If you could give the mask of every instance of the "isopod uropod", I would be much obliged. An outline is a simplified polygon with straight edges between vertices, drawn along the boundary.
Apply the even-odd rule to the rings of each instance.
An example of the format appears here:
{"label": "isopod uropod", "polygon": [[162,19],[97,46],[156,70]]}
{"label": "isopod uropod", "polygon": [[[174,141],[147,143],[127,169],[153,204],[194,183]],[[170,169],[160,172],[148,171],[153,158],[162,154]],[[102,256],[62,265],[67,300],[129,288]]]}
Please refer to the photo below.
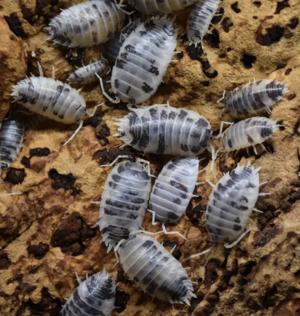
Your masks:
{"label": "isopod uropod", "polygon": [[274,121],[265,117],[253,117],[238,122],[227,128],[223,134],[222,138],[224,147],[227,152],[237,150],[251,146],[253,146],[255,152],[256,152],[255,145],[260,144],[263,146],[262,143],[266,140],[271,137],[274,132],[278,129],[278,124]]}
{"label": "isopod uropod", "polygon": [[96,73],[100,76],[102,76],[108,73],[110,69],[108,62],[106,59],[102,58],[102,59],[77,69],[68,76],[67,81],[71,84],[89,84],[97,80]]}
{"label": "isopod uropod", "polygon": [[183,267],[164,247],[151,237],[142,233],[131,235],[128,240],[121,242],[117,250],[119,257],[120,264],[130,280],[135,281],[142,290],[152,296],[169,303],[184,303],[189,304],[190,299],[194,296],[192,283]]}
{"label": "isopod uropod", "polygon": [[[143,23],[139,24],[135,30],[131,32],[124,42],[119,52],[119,54],[112,71],[111,79],[112,91],[121,101],[133,104],[139,104],[150,98],[156,91],[165,73],[173,55],[176,45],[176,31],[171,21],[163,17],[150,19]],[[113,101],[118,103],[118,100]]]}
{"label": "isopod uropod", "polygon": [[105,272],[99,272],[94,274],[79,284],[79,285],[64,305],[60,313],[61,316],[111,316],[113,310],[115,305],[116,286],[112,278]]}
{"label": "isopod uropod", "polygon": [[265,79],[263,80],[255,81],[237,88],[225,94],[223,102],[224,104],[225,110],[233,116],[238,118],[260,113],[264,111],[271,112],[271,108],[274,104],[282,99],[284,94],[288,93],[288,89],[286,85],[278,81]]}
{"label": "isopod uropod", "polygon": [[204,151],[207,147],[212,135],[211,126],[207,119],[195,112],[190,110],[186,110],[182,108],[176,108],[166,105],[152,105],[154,106],[143,107],[135,109],[124,117],[118,121],[118,132],[125,143],[142,152],[149,153],[172,155],[185,157],[198,155]]}
{"label": "isopod uropod", "polygon": [[0,132],[0,169],[5,169],[10,167],[10,166],[15,160],[20,150],[23,141],[24,135],[24,127],[23,123],[19,120],[12,118],[8,118],[3,121]]}
{"label": "isopod uropod", "polygon": [[150,177],[144,165],[140,162],[122,161],[113,168],[108,177],[105,184],[101,199],[100,210],[100,219],[99,226],[103,240],[109,251],[116,246],[121,239],[127,239],[130,233],[138,230],[142,224],[149,197],[151,184]]}
{"label": "isopod uropod", "polygon": [[202,41],[208,30],[213,17],[218,8],[220,0],[199,0],[195,6],[192,10],[188,19],[187,26],[187,35],[189,42],[196,45]]}
{"label": "isopod uropod", "polygon": [[91,0],[73,6],[63,11],[57,16],[50,21],[48,29],[51,40],[58,44],[69,47],[89,47],[103,43],[109,40],[113,34],[120,30],[124,22],[125,16],[123,12],[117,8],[113,0]]}
{"label": "isopod uropod", "polygon": [[159,222],[169,224],[176,223],[184,213],[193,195],[193,192],[195,188],[198,174],[199,160],[195,158],[184,158],[182,159],[178,159],[170,160],[163,168],[156,180],[151,193],[149,203],[149,208],[153,213],[154,219],[158,220]]}
{"label": "isopod uropod", "polygon": [[[227,173],[219,180],[210,196],[206,211],[206,227],[214,242],[223,242],[227,243],[237,241],[243,233],[247,224],[249,217],[254,209],[259,195],[259,185],[260,187],[258,170],[251,165],[239,166]],[[225,244],[225,246],[230,247],[231,245]]]}

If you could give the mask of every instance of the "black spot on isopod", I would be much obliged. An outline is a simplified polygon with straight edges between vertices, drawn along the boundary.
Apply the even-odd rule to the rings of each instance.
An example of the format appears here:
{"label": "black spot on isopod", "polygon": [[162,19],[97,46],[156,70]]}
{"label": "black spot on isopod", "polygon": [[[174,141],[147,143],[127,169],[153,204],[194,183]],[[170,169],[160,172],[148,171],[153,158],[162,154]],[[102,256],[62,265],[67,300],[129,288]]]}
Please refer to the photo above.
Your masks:
{"label": "black spot on isopod", "polygon": [[273,131],[272,128],[264,127],[263,129],[262,127],[260,133],[262,138],[266,138],[272,135]]}
{"label": "black spot on isopod", "polygon": [[149,248],[155,243],[151,240],[146,240],[142,245],[142,247],[147,248]]}
{"label": "black spot on isopod", "polygon": [[144,92],[147,93],[154,91],[153,90],[153,88],[145,82],[144,81],[142,86],[143,87],[141,87]]}
{"label": "black spot on isopod", "polygon": [[256,56],[253,55],[248,53],[244,53],[242,57],[241,56],[241,61],[246,69],[248,69],[252,68],[252,67],[256,60]]}
{"label": "black spot on isopod", "polygon": [[26,175],[25,171],[22,167],[22,169],[14,168],[9,168],[6,174],[4,181],[8,182],[14,185],[17,184],[19,184],[23,182]]}
{"label": "black spot on isopod", "polygon": [[240,231],[242,228],[242,226],[237,224],[234,224],[233,229],[236,231]]}
{"label": "black spot on isopod", "polygon": [[275,24],[269,28],[266,28],[264,31],[262,27],[259,27],[256,33],[256,42],[263,46],[269,46],[280,41],[284,34],[284,27],[281,26],[277,24]]}
{"label": "black spot on isopod", "polygon": [[49,177],[53,180],[52,184],[52,188],[56,190],[63,188],[63,189],[72,191],[72,195],[75,195],[80,193],[80,190],[75,187],[74,184],[75,186],[76,177],[74,177],[71,173],[65,174],[59,174],[57,170],[52,168],[53,169],[50,169],[48,173]]}

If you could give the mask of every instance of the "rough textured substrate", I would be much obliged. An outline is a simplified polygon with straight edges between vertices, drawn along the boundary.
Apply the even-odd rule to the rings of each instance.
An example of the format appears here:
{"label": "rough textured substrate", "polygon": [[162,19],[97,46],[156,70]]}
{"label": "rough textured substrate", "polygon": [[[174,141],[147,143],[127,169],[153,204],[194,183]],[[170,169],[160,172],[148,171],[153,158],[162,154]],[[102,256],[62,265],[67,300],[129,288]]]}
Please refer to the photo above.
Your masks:
{"label": "rough textured substrate", "polygon": [[[180,315],[236,315],[292,316],[300,314],[300,182],[298,177],[300,136],[300,27],[299,23],[300,5],[298,0],[241,1],[224,0],[202,49],[185,48],[183,33],[178,43],[177,53],[158,92],[149,104],[168,101],[175,106],[193,109],[206,116],[217,131],[222,110],[216,104],[222,92],[253,79],[276,78],[288,84],[290,91],[287,97],[274,108],[272,117],[284,126],[267,146],[269,152],[256,156],[242,152],[232,155],[220,154],[215,172],[210,172],[210,164],[198,179],[216,181],[223,173],[236,165],[248,161],[261,168],[261,181],[269,181],[262,189],[272,193],[271,197],[260,198],[257,206],[264,214],[253,214],[249,227],[252,231],[236,248],[226,251],[221,246],[205,256],[185,264],[193,281],[197,298],[192,301],[191,307],[164,305],[140,292],[124,275],[119,267],[115,267],[114,254],[106,254],[98,229],[94,227],[98,219],[98,207],[90,203],[99,199],[109,169],[99,165],[111,161],[119,154],[120,141],[112,136],[116,132],[111,119],[127,113],[122,108],[116,109],[108,104],[90,120],[71,144],[62,149],[61,144],[73,130],[33,116],[27,116],[27,130],[24,148],[11,169],[3,175],[5,180],[1,187],[2,192],[21,191],[23,195],[11,197],[0,196],[0,308],[1,316],[26,315],[57,315],[60,307],[76,286],[75,271],[82,277],[105,268],[113,275],[118,284],[117,309],[115,315],[145,316]],[[69,51],[47,43],[43,29],[50,17],[76,1],[39,0],[22,1],[2,0],[0,7],[0,52],[1,118],[5,115],[9,105],[10,86],[28,73],[37,73],[36,60],[40,61],[46,74],[50,77],[52,65],[56,68],[56,76],[63,80],[72,68],[99,55],[99,49]],[[187,236],[187,241],[171,237],[160,237],[167,247],[177,246],[174,255],[181,260],[196,252],[206,249],[210,244],[204,225],[204,211],[211,189],[207,184],[196,189],[200,196],[191,203],[186,215],[175,228]],[[82,91],[90,109],[103,100],[97,87],[90,87]],[[157,173],[165,160],[151,156],[153,173]],[[150,218],[147,214],[144,227],[153,231],[159,228],[150,226]],[[178,20],[184,24],[184,14]],[[128,155],[134,152],[125,148]],[[31,57],[34,50],[36,57]]]}

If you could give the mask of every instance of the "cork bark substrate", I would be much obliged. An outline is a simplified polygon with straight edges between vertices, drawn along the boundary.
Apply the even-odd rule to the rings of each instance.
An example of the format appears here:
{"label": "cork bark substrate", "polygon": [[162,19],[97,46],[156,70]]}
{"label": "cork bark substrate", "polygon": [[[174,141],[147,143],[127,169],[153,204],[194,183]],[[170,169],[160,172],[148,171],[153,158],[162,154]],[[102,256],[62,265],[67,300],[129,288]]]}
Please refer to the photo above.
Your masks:
{"label": "cork bark substrate", "polygon": [[[129,112],[125,104],[113,105],[104,99],[97,84],[83,88],[82,93],[90,112],[96,104],[105,103],[92,118],[85,121],[83,128],[71,143],[63,148],[62,144],[77,126],[65,126],[29,113],[25,114],[26,134],[23,148],[13,166],[3,173],[0,192],[0,316],[57,315],[62,305],[77,285],[75,273],[82,277],[106,269],[117,283],[116,309],[112,315],[147,316],[209,316],[300,316],[300,182],[299,178],[300,138],[300,0],[224,0],[201,47],[188,47],[184,29],[189,10],[179,13],[176,21],[178,30],[177,50],[157,93],[147,104],[165,103],[194,110],[203,115],[210,121],[215,132],[219,129],[220,119],[230,120],[217,102],[225,91],[256,79],[277,79],[288,85],[289,93],[274,108],[270,117],[283,125],[266,144],[268,152],[260,151],[256,156],[252,150],[227,154],[221,151],[213,169],[209,154],[202,162],[198,181],[205,182],[194,191],[199,196],[192,200],[185,215],[177,225],[168,229],[178,231],[186,236],[186,241],[175,235],[160,235],[156,237],[170,250],[176,245],[173,255],[182,262],[187,257],[210,247],[211,241],[205,228],[204,213],[212,187],[205,181],[216,182],[223,174],[237,165],[249,161],[257,167],[261,167],[260,180],[267,183],[260,189],[273,194],[258,199],[257,207],[264,213],[253,213],[248,226],[250,233],[234,248],[227,250],[221,245],[204,256],[183,263],[193,283],[197,298],[193,299],[190,306],[174,306],[162,303],[144,294],[126,278],[113,253],[107,253],[97,226],[99,215],[99,206],[91,202],[100,200],[104,182],[111,168],[100,165],[112,162],[120,153],[148,159],[151,163],[152,173],[157,175],[168,158],[138,153],[128,147],[120,148],[122,141],[113,135],[117,132],[113,120]],[[0,0],[0,116],[2,121],[11,105],[11,86],[29,74],[38,75],[37,61],[41,64],[46,76],[51,77],[53,67],[57,79],[64,80],[75,67],[96,60],[105,46],[86,49],[68,49],[56,46],[48,41],[44,28],[59,11],[81,1],[63,0]],[[151,225],[151,214],[145,214],[144,229],[157,232],[160,227]],[[11,192],[20,192],[20,195],[6,196]],[[215,148],[221,148],[221,143],[215,142]]]}

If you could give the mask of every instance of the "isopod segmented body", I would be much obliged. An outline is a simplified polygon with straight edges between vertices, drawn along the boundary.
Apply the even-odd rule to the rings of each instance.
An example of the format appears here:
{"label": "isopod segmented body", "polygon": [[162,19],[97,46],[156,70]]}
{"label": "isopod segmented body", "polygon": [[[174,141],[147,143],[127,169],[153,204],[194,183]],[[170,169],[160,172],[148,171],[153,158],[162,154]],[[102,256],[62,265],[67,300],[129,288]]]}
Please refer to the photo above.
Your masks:
{"label": "isopod segmented body", "polygon": [[220,0],[199,0],[195,6],[192,10],[188,19],[187,26],[187,35],[189,42],[196,45],[202,41],[204,37],[208,32],[209,26],[216,11],[217,11]]}
{"label": "isopod segmented body", "polygon": [[89,84],[97,80],[96,73],[100,76],[104,76],[106,74],[110,71],[110,68],[107,60],[103,58],[102,59],[95,62],[79,68],[77,69],[68,76],[67,81],[71,84]]}
{"label": "isopod segmented body", "polygon": [[243,166],[238,166],[230,172],[225,174],[218,182],[210,196],[206,211],[206,227],[214,242],[232,242],[239,238],[245,229],[249,218],[255,206],[259,193],[259,176],[258,171],[252,166],[247,165]]}
{"label": "isopod segmented body", "polygon": [[227,152],[249,147],[254,146],[258,144],[262,144],[265,140],[269,139],[272,135],[278,128],[278,126],[276,122],[270,119],[263,117],[253,117],[238,122],[227,128],[223,134],[222,138],[224,147]]}
{"label": "isopod segmented body", "polygon": [[211,126],[207,119],[195,112],[190,110],[186,110],[182,108],[176,108],[166,105],[155,105],[147,107],[143,107],[135,109],[120,120],[118,124],[118,132],[125,143],[142,152],[180,156],[184,157],[200,155],[207,147],[212,135]]}
{"label": "isopod segmented body", "polygon": [[80,283],[73,293],[64,305],[60,313],[61,316],[111,316],[115,304],[116,286],[113,280],[107,273],[103,272],[99,272],[91,276],[84,281]]}
{"label": "isopod segmented body", "polygon": [[198,0],[129,0],[129,4],[142,13],[150,15],[150,14],[157,13],[171,13],[182,10],[196,2]]}
{"label": "isopod segmented body", "polygon": [[101,199],[100,210],[100,219],[99,226],[103,240],[109,251],[117,245],[120,240],[128,238],[129,234],[138,230],[143,222],[145,212],[149,198],[151,183],[150,177],[143,163],[127,161],[122,161],[115,166],[110,173],[106,181]]}
{"label": "isopod segmented body", "polygon": [[15,161],[19,152],[20,151],[24,136],[24,127],[23,123],[19,120],[12,118],[8,118],[3,121],[0,132],[0,169],[4,169],[9,168],[11,164]]}
{"label": "isopod segmented body", "polygon": [[234,117],[243,117],[259,113],[265,111],[270,112],[271,108],[274,104],[282,99],[284,94],[288,92],[287,86],[276,80],[266,80],[261,80],[252,82],[244,86],[238,87],[231,91],[226,93],[223,101],[225,109],[229,113]]}
{"label": "isopod segmented body", "polygon": [[170,160],[163,168],[156,180],[151,193],[149,203],[149,208],[155,215],[155,219],[162,223],[170,224],[175,223],[179,220],[184,213],[193,195],[193,192],[195,188],[198,174],[199,160],[195,158],[184,158],[182,159],[178,159]]}
{"label": "isopod segmented body", "polygon": [[91,0],[73,6],[63,11],[57,16],[50,21],[48,29],[51,40],[58,44],[69,47],[89,47],[103,43],[109,40],[112,36],[112,35],[120,30],[124,22],[125,16],[123,12],[119,10],[113,1],[109,0]]}
{"label": "isopod segmented body", "polygon": [[18,82],[13,88],[12,97],[13,95],[15,101],[19,102],[26,108],[31,111],[58,122],[66,124],[71,124],[79,122],[86,114],[86,104],[84,99],[78,92],[69,85],[60,81],[49,78],[41,77],[30,77]]}
{"label": "isopod segmented body", "polygon": [[139,233],[130,236],[128,240],[122,242],[118,248],[118,252],[120,263],[125,273],[126,273],[130,280],[134,280],[142,290],[152,296],[169,303],[185,303],[189,304],[190,299],[194,296],[192,284],[185,270],[180,263],[155,240],[151,237],[145,234]]}
{"label": "isopod segmented body", "polygon": [[111,82],[112,90],[121,101],[133,104],[139,104],[150,98],[156,91],[165,73],[173,55],[176,45],[176,31],[171,21],[165,18],[154,18],[138,25],[135,30],[131,32],[124,42],[121,48],[117,59],[112,71]]}

